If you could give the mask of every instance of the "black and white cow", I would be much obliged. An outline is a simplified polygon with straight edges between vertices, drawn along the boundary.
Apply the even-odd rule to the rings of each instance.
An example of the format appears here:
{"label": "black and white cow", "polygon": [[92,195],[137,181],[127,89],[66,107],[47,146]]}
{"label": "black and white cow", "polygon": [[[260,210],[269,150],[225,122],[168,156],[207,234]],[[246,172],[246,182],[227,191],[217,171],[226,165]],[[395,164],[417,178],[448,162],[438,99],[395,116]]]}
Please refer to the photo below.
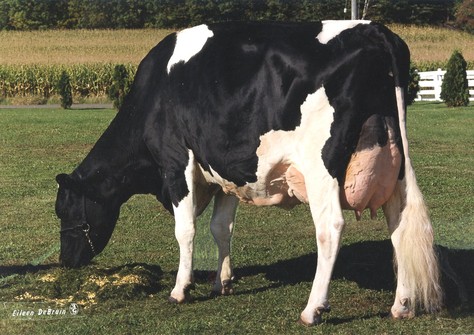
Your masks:
{"label": "black and white cow", "polygon": [[69,175],[57,175],[59,187],[55,211],[61,220],[61,263],[73,267],[85,265],[106,246],[116,223],[121,205],[135,193],[154,194],[175,217],[175,231],[180,250],[179,271],[169,300],[180,303],[185,301],[188,288],[192,283],[192,257],[196,218],[215,197],[211,228],[219,249],[217,278],[213,290],[220,294],[230,294],[232,273],[230,243],[238,200],[259,205],[276,205],[290,208],[300,203],[308,203],[315,224],[318,252],[317,269],[308,303],[301,315],[300,321],[309,325],[320,322],[322,312],[329,310],[328,288],[344,225],[342,209],[355,210],[357,218],[365,208],[373,213],[382,206],[387,219],[398,267],[396,298],[391,310],[395,318],[411,317],[418,307],[429,312],[439,308],[441,301],[437,261],[433,248],[433,235],[430,221],[410,163],[405,126],[405,94],[408,80],[409,52],[405,43],[384,26],[366,21],[325,21],[317,23],[297,24],[275,23],[234,23],[202,25],[171,34],[150,51],[140,64],[132,89],[119,113],[82,163]]}

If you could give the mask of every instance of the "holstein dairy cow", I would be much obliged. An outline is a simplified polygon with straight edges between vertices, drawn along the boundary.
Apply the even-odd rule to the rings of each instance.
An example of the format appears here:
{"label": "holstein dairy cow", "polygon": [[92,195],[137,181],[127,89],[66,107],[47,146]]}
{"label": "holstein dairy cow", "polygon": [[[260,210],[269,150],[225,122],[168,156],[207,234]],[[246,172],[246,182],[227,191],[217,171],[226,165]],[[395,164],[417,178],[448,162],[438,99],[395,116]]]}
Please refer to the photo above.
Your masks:
{"label": "holstein dairy cow", "polygon": [[322,313],[329,310],[328,289],[344,226],[343,209],[354,210],[358,219],[365,208],[373,214],[382,206],[387,219],[398,267],[396,297],[390,313],[397,319],[412,316],[417,309],[434,311],[442,304],[437,261],[433,248],[433,232],[410,160],[405,125],[405,96],[409,69],[409,52],[405,43],[384,26],[366,21],[324,21],[319,23],[297,24],[275,23],[233,23],[202,25],[169,35],[152,50],[140,64],[131,90],[118,114],[81,164],[70,174],[57,175],[59,187],[55,211],[61,220],[61,261],[64,266],[75,267],[85,265],[106,246],[116,223],[121,205],[135,193],[152,194],[175,216],[175,233],[181,251],[175,288],[170,293],[170,302],[184,302],[193,279],[192,259],[196,217],[215,199],[211,228],[219,249],[217,277],[213,290],[221,295],[231,293],[232,269],[230,255],[230,239],[239,200],[257,205],[274,205],[290,208],[300,203],[308,203],[315,224],[318,253],[317,268],[308,303],[300,318],[301,323],[310,325],[320,322]]}

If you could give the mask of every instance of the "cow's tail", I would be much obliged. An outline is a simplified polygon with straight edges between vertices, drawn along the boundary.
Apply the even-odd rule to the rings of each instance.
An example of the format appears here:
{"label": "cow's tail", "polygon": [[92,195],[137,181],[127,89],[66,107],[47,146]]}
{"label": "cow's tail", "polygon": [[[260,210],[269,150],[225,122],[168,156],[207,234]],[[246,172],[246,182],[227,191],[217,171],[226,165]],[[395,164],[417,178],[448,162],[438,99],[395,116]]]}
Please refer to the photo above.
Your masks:
{"label": "cow's tail", "polygon": [[409,290],[410,304],[414,311],[416,307],[428,312],[434,312],[440,309],[442,304],[442,290],[440,284],[440,277],[439,264],[434,247],[434,241],[433,230],[426,205],[417,183],[413,167],[409,155],[406,129],[404,91],[402,87],[396,86],[396,92],[399,122],[405,161],[405,177],[400,183],[400,190],[403,201],[398,231],[398,243],[396,259],[399,267],[403,267],[403,271],[398,272],[404,276],[401,280]]}

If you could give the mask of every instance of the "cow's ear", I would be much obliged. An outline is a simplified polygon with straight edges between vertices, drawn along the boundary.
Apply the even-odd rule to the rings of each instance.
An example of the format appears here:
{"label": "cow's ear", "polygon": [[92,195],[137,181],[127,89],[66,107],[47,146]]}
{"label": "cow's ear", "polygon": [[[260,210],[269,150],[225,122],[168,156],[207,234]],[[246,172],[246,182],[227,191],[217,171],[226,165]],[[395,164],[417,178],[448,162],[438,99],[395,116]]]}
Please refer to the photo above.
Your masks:
{"label": "cow's ear", "polygon": [[67,185],[69,176],[67,174],[61,173],[63,174],[59,174],[56,176],[56,180],[59,186],[65,186]]}
{"label": "cow's ear", "polygon": [[60,187],[63,187],[69,189],[76,190],[76,191],[80,189],[80,188],[77,182],[70,177],[69,175],[63,173],[56,176],[56,180]]}

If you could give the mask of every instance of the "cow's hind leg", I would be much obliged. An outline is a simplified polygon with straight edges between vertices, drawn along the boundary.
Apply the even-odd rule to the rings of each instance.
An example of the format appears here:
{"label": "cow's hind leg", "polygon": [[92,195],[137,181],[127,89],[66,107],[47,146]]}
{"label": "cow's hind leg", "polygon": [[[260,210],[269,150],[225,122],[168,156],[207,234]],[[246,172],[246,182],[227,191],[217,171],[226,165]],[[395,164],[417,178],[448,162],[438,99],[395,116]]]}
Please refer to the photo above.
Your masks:
{"label": "cow's hind leg", "polygon": [[442,301],[442,293],[439,283],[439,274],[438,263],[433,244],[433,234],[426,207],[420,192],[415,182],[405,179],[399,182],[392,197],[383,207],[387,219],[394,251],[394,258],[397,269],[397,284],[395,301],[391,309],[391,315],[395,318],[400,319],[414,316],[418,306],[429,313],[440,309]]}
{"label": "cow's hind leg", "polygon": [[329,285],[335,261],[339,250],[342,231],[344,226],[344,222],[339,197],[339,186],[337,180],[324,176],[326,177],[315,179],[308,179],[307,185],[310,207],[316,230],[316,236],[318,252],[316,274],[313,283],[308,303],[306,307],[301,314],[300,318],[300,322],[306,325],[313,325],[321,322],[321,318],[322,312],[330,310],[328,299],[328,295]]}
{"label": "cow's hind leg", "polygon": [[219,295],[227,295],[233,293],[232,286],[232,279],[233,275],[230,254],[230,247],[232,232],[234,224],[236,211],[239,202],[238,198],[228,195],[221,191],[215,196],[214,209],[211,221],[211,231],[218,247],[218,268],[215,283],[213,289],[213,293]]}
{"label": "cow's hind leg", "polygon": [[[401,200],[395,200],[403,205],[390,203],[396,201],[392,198],[385,211],[389,218],[389,226],[392,232],[391,236],[395,251],[395,259],[398,267],[397,280],[397,290],[395,303],[392,309],[392,315],[396,318],[402,318],[414,315],[417,307],[428,312],[435,312],[442,307],[443,294],[440,284],[440,277],[438,259],[434,249],[434,240],[433,231],[427,208],[420,190],[417,184],[416,178],[408,151],[408,142],[406,134],[404,91],[402,87],[396,87],[395,91],[396,95],[401,136],[405,160],[405,174],[403,179],[398,183],[396,192]],[[399,214],[394,213],[399,206]]]}
{"label": "cow's hind leg", "polygon": [[391,239],[394,250],[394,263],[397,269],[397,284],[395,300],[391,310],[391,315],[395,318],[404,318],[413,316],[413,312],[410,308],[409,303],[414,297],[411,296],[409,289],[403,281],[405,276],[403,264],[399,264],[400,262],[397,258],[399,254],[398,253],[400,235],[397,229],[399,227],[400,219],[400,215],[402,208],[402,201],[399,182],[397,185],[390,199],[383,206],[384,214],[386,218]]}

